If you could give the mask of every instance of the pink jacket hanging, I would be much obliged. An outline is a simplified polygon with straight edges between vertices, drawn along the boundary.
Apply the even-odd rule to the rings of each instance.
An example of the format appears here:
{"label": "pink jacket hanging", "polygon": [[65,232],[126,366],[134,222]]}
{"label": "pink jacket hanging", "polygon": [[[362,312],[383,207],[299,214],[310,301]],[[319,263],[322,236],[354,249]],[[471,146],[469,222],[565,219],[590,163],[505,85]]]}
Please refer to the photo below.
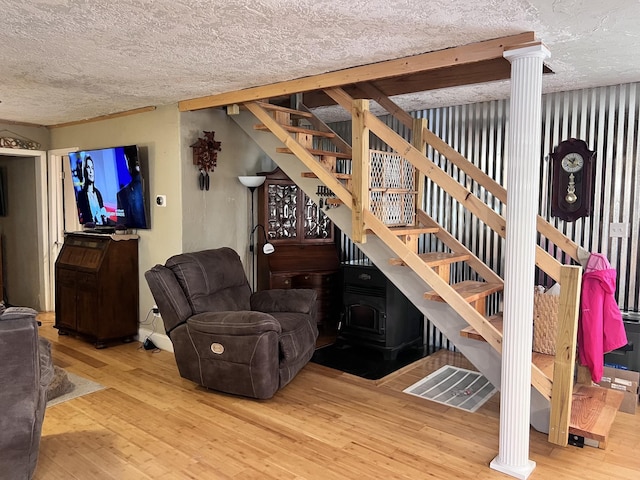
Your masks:
{"label": "pink jacket hanging", "polygon": [[591,254],[582,279],[582,287],[580,313],[578,329],[578,350],[580,363],[588,367],[591,373],[592,380],[597,383],[601,380],[603,372],[604,354],[628,344],[621,313],[615,299],[616,280],[617,272],[613,269],[604,255],[600,254]]}

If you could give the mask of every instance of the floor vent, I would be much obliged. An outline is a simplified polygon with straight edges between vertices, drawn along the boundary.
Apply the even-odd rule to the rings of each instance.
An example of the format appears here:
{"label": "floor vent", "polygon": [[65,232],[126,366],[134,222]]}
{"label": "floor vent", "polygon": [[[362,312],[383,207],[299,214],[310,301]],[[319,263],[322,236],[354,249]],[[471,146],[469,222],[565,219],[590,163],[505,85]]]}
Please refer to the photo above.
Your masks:
{"label": "floor vent", "polygon": [[464,410],[474,412],[479,408],[498,391],[481,373],[449,365],[445,366],[405,389],[404,392],[422,398]]}

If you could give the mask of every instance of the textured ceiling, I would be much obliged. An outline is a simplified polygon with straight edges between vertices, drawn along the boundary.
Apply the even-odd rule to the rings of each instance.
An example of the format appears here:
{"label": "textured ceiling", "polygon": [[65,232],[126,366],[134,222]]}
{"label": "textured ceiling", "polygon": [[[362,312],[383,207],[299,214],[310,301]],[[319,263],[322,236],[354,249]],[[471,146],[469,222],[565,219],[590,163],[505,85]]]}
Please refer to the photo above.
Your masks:
{"label": "textured ceiling", "polygon": [[[0,41],[0,119],[48,125],[74,121],[147,106],[170,104],[181,100],[246,88],[470,43],[532,30],[550,48],[552,56],[546,63],[556,74],[544,77],[543,88],[547,92],[638,81],[640,77],[639,33],[640,1],[636,0],[458,0],[454,2],[424,0],[149,0],[0,0],[3,15]],[[507,97],[509,85],[502,82],[405,95],[394,100],[408,110]]]}

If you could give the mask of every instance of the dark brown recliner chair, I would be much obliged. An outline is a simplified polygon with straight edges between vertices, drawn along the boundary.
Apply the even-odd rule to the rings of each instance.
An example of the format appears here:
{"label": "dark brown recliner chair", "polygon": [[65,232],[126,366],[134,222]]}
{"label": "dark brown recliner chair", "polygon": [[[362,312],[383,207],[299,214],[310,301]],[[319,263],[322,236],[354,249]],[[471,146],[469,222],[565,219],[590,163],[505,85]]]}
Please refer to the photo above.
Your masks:
{"label": "dark brown recliner chair", "polygon": [[208,388],[223,392],[261,399],[271,398],[276,391],[289,383],[313,355],[318,332],[316,321],[316,291],[303,289],[261,291],[252,294],[239,257],[235,251],[227,247],[173,256],[163,265],[157,265],[144,274],[164,322],[165,329],[173,344],[176,361],[181,376]]}

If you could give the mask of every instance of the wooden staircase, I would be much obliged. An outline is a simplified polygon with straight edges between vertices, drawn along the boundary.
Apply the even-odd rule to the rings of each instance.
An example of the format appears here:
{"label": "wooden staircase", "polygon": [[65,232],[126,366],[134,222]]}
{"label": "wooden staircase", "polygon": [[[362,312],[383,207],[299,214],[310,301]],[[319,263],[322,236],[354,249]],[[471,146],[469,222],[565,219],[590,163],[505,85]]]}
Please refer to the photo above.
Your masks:
{"label": "wooden staircase", "polygon": [[[501,352],[502,334],[502,318],[497,316],[487,317],[486,299],[503,290],[503,280],[424,212],[417,208],[414,224],[405,225],[386,225],[368,210],[367,193],[361,182],[368,177],[368,171],[358,171],[368,158],[368,144],[350,146],[304,107],[293,109],[262,102],[250,102],[242,105],[261,122],[252,126],[255,131],[269,131],[278,139],[270,139],[267,153],[276,159],[278,154],[296,157],[301,163],[298,168],[301,187],[313,198],[314,186],[322,184],[334,192],[333,205],[346,205],[351,209],[350,220],[355,242],[364,246],[370,236],[380,240],[375,245],[376,252],[388,249],[387,264],[394,269],[408,269],[431,288],[421,295],[426,301],[447,303],[468,325],[460,330],[460,338],[483,340],[496,352]],[[580,386],[573,389],[573,361],[575,352],[575,325],[569,326],[574,338],[562,338],[574,351],[568,358],[561,359],[533,353],[532,382],[543,400],[551,403],[550,441],[566,446],[568,432],[598,441],[600,446],[606,445],[607,438],[612,416],[611,409],[617,409],[615,392],[610,396],[595,387]],[[445,174],[423,155],[424,145],[411,146],[377,124],[367,111],[354,111],[368,120],[368,124],[376,126],[375,134],[397,151],[402,151],[421,173],[428,172],[430,178],[448,191],[452,196],[504,237],[504,219],[483,204],[467,190]],[[577,321],[576,298],[570,299],[568,285],[573,284],[576,293],[576,273],[566,269],[538,247],[537,264],[556,280],[562,282],[566,304],[574,304],[561,313],[569,318],[566,324]],[[466,262],[482,280],[467,280],[450,285],[450,267],[457,262]],[[435,235],[451,251],[417,253],[418,239],[423,235]],[[353,173],[337,173],[337,159],[354,160]],[[325,91],[345,107],[347,95],[338,88]],[[538,223],[547,238],[558,239],[558,234],[549,231],[549,225],[539,219]],[[335,147],[335,151],[316,147],[318,138],[328,139]],[[338,216],[345,217],[345,213],[329,211],[328,215],[336,222]],[[569,409],[561,396],[570,396],[573,400]],[[488,377],[495,385],[496,372]],[[490,187],[496,190],[498,199],[502,193],[498,187]],[[560,376],[561,371],[563,382],[557,380]],[[552,391],[557,399],[552,401]],[[448,338],[457,344],[456,338]]]}
{"label": "wooden staircase", "polygon": [[[466,253],[444,252],[428,252],[418,254],[419,257],[444,280],[449,283],[450,281],[450,268],[453,263],[468,261],[471,257],[471,255]],[[393,258],[388,261],[392,265],[405,265],[401,258]],[[426,299],[437,300],[434,298],[430,298],[429,295],[433,292],[428,292],[424,294]],[[429,227],[427,233],[437,233],[437,231],[432,231],[434,227]]]}

